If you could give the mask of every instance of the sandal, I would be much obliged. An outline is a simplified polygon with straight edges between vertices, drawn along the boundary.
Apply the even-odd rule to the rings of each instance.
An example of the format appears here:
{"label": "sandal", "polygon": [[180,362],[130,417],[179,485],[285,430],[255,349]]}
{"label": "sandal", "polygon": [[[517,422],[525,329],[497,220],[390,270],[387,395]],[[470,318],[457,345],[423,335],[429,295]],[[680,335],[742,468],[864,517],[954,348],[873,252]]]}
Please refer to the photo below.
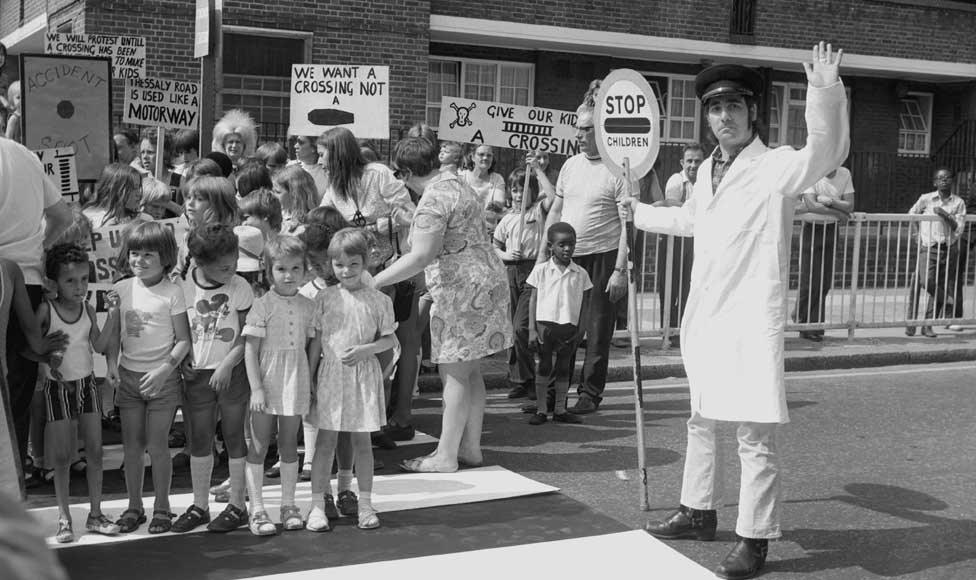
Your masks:
{"label": "sandal", "polygon": [[118,534],[120,530],[120,526],[112,521],[103,514],[96,516],[89,514],[86,521],[86,529],[88,532],[111,536]]}
{"label": "sandal", "polygon": [[359,506],[358,499],[355,493],[350,490],[344,490],[339,493],[337,503],[338,511],[341,515],[350,517],[355,516],[359,513]]}
{"label": "sandal", "polygon": [[147,518],[143,509],[129,508],[122,513],[116,523],[119,527],[121,533],[130,533],[136,530],[139,526],[147,521]]}
{"label": "sandal", "polygon": [[306,519],[306,530],[317,532],[327,532],[331,531],[331,527],[329,521],[322,508],[312,506]]}
{"label": "sandal", "polygon": [[198,527],[211,521],[210,513],[195,505],[192,505],[173,523],[170,531],[177,533],[183,533],[188,532]]}
{"label": "sandal", "polygon": [[148,531],[149,534],[160,534],[171,531],[172,526],[172,519],[176,515],[166,510],[153,510],[153,516],[149,524]]}
{"label": "sandal", "polygon": [[340,515],[335,502],[334,498],[332,494],[325,494],[324,501],[325,503],[324,512],[328,520],[338,519]]}
{"label": "sandal", "polygon": [[289,506],[283,506],[280,508],[281,522],[284,530],[289,531],[300,530],[304,528],[304,523],[299,508],[293,504]]}
{"label": "sandal", "polygon": [[58,530],[55,536],[56,543],[70,543],[74,541],[74,537],[72,529],[72,521],[64,519],[59,519],[58,526]]}
{"label": "sandal", "polygon": [[225,533],[233,531],[244,525],[248,525],[248,511],[244,508],[236,506],[228,503],[227,507],[207,526],[208,531],[218,533]]}
{"label": "sandal", "polygon": [[249,528],[252,534],[259,536],[275,535],[277,530],[267,513],[267,512],[263,510],[252,514],[249,523]]}
{"label": "sandal", "polygon": [[88,465],[86,458],[83,457],[78,460],[74,462],[70,465],[70,471],[72,475],[85,475],[87,470]]}
{"label": "sandal", "polygon": [[358,512],[358,528],[364,530],[372,530],[380,527],[380,522],[376,511],[370,507],[368,508],[364,508]]}

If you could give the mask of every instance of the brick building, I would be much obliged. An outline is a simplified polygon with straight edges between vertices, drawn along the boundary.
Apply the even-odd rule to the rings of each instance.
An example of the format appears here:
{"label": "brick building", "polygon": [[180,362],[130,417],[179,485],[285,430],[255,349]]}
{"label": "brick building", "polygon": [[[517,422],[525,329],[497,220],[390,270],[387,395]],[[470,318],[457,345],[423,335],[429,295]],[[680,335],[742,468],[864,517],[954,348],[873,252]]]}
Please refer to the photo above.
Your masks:
{"label": "brick building", "polygon": [[[759,68],[768,82],[768,95],[760,107],[770,145],[801,145],[806,137],[803,118],[805,87],[800,60],[808,57],[809,47],[822,38],[845,49],[844,78],[849,90],[852,125],[852,153],[849,161],[858,191],[858,210],[902,212],[929,183],[934,164],[949,164],[962,174],[962,190],[973,180],[976,151],[976,0],[689,0],[679,3],[656,0],[556,0],[479,2],[469,0],[282,0],[275,2],[224,0],[222,12],[222,58],[218,58],[218,109],[240,106],[252,112],[262,125],[263,138],[284,140],[288,117],[288,80],[292,62],[391,65],[391,139],[397,139],[401,127],[425,118],[436,126],[441,96],[451,95],[568,110],[575,109],[590,80],[624,66],[644,72],[658,92],[662,113],[663,146],[658,171],[665,177],[674,170],[682,143],[709,140],[699,105],[694,97],[693,76],[709,63],[735,62]],[[0,3],[0,37],[12,54],[41,51],[45,31],[146,36],[149,76],[198,80],[199,66],[193,55],[194,5],[193,0],[7,0]],[[501,156],[510,164],[515,154]]]}

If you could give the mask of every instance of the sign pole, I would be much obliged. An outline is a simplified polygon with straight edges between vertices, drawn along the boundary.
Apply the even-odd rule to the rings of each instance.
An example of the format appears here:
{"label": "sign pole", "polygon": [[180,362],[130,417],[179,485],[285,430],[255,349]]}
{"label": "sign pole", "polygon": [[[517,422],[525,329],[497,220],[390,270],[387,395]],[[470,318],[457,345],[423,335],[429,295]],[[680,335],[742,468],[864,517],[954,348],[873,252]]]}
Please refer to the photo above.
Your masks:
{"label": "sign pole", "polygon": [[[638,475],[641,483],[640,494],[640,510],[649,512],[649,498],[646,463],[644,416],[641,370],[642,366],[640,349],[639,328],[639,317],[637,303],[636,269],[632,258],[635,254],[635,234],[633,221],[622,220],[621,234],[625,239],[628,250],[627,268],[628,288],[628,311],[630,338],[632,353],[632,363],[636,433],[636,442],[638,458]],[[634,197],[633,184],[631,177],[629,158],[624,158],[622,163],[624,176],[628,197]]]}
{"label": "sign pole", "polygon": [[157,126],[156,145],[156,154],[155,161],[154,176],[156,179],[161,181],[164,169],[164,159],[165,133],[166,129],[161,126]]}
{"label": "sign pole", "polygon": [[518,225],[518,229],[515,238],[518,244],[521,245],[522,234],[524,230],[526,218],[526,213],[528,206],[528,192],[531,174],[528,166],[526,169],[522,192],[520,220]]}

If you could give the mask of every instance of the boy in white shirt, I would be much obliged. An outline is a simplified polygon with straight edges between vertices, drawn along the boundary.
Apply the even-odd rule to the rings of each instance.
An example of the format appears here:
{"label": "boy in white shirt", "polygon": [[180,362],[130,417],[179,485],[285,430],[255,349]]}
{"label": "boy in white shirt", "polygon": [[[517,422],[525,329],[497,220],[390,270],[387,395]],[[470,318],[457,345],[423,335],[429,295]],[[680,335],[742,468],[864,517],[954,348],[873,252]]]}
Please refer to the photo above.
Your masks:
{"label": "boy in white shirt", "polygon": [[569,223],[559,222],[549,227],[547,234],[547,244],[551,257],[548,261],[536,265],[525,282],[531,288],[529,332],[529,344],[538,346],[539,360],[535,385],[539,409],[528,421],[533,425],[541,425],[548,420],[545,410],[546,392],[550,384],[555,384],[555,399],[553,411],[553,421],[565,423],[582,423],[581,417],[566,410],[567,395],[574,365],[574,356],[580,336],[579,322],[588,292],[593,286],[587,272],[572,261],[576,243],[576,232]]}

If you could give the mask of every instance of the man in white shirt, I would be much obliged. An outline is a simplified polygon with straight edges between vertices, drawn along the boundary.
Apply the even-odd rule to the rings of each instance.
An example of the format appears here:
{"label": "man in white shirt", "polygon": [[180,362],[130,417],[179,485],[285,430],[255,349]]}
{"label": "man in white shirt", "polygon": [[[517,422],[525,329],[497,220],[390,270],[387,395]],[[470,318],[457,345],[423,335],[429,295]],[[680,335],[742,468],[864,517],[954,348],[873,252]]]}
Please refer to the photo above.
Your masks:
{"label": "man in white shirt", "polygon": [[[582,152],[569,158],[562,167],[556,185],[555,199],[546,220],[546,229],[561,221],[569,223],[578,234],[574,261],[586,271],[594,287],[590,295],[585,318],[579,323],[586,335],[586,350],[577,403],[570,411],[576,414],[592,413],[598,409],[606,382],[610,343],[616,319],[615,303],[627,294],[626,266],[627,262],[626,239],[620,236],[621,226],[616,204],[628,194],[627,184],[611,172],[601,161],[595,134],[592,102],[587,102],[577,110],[577,139]],[[546,261],[546,252],[540,250],[537,262]],[[540,401],[540,411],[545,403]]]}
{"label": "man in white shirt", "polygon": [[[826,297],[833,284],[837,227],[837,219],[835,215],[820,213],[818,207],[823,206],[849,212],[854,209],[854,190],[850,172],[843,166],[829,173],[805,193],[797,209],[797,215],[802,220],[801,235],[799,245],[799,270],[798,295],[793,315],[794,320],[798,323],[824,322]],[[800,330],[799,337],[818,342],[823,340],[824,330]]]}
{"label": "man in white shirt", "polygon": [[[42,298],[43,266],[44,249],[52,245],[71,223],[72,213],[54,184],[45,174],[37,155],[15,141],[0,138],[0,255],[17,263],[23,272],[25,284],[32,308],[36,310]],[[11,407],[22,462],[26,459],[30,414],[30,406],[38,371],[37,363],[24,358],[19,353],[28,345],[16,316],[10,318],[6,336],[7,383],[10,389]]]}
{"label": "man in white shirt", "polygon": [[[907,319],[912,320],[918,318],[918,299],[923,285],[930,297],[924,318],[943,316],[949,292],[956,287],[955,275],[960,275],[958,264],[958,242],[963,232],[966,209],[965,202],[958,196],[952,193],[953,174],[949,168],[938,168],[935,173],[933,183],[937,190],[921,195],[907,213],[912,214],[935,215],[942,219],[935,221],[926,221],[918,223],[918,243],[917,269],[910,286]],[[921,329],[922,335],[932,338],[937,336],[929,325],[924,325]],[[906,336],[915,336],[915,327],[909,324],[906,328]]]}
{"label": "man in white shirt", "polygon": [[[667,308],[669,313],[668,326],[672,328],[679,328],[689,292],[694,250],[693,237],[658,235],[657,266],[655,276],[656,286],[661,310],[662,326],[664,325],[664,314]],[[696,181],[698,168],[704,162],[704,150],[699,143],[691,143],[684,147],[682,155],[682,171],[674,174],[668,179],[663,197],[654,201],[653,205],[659,207],[680,207],[690,198]],[[666,301],[668,248],[669,243],[672,247],[672,262],[670,292],[669,300]],[[672,334],[669,339],[672,348],[680,345],[679,334]]]}

